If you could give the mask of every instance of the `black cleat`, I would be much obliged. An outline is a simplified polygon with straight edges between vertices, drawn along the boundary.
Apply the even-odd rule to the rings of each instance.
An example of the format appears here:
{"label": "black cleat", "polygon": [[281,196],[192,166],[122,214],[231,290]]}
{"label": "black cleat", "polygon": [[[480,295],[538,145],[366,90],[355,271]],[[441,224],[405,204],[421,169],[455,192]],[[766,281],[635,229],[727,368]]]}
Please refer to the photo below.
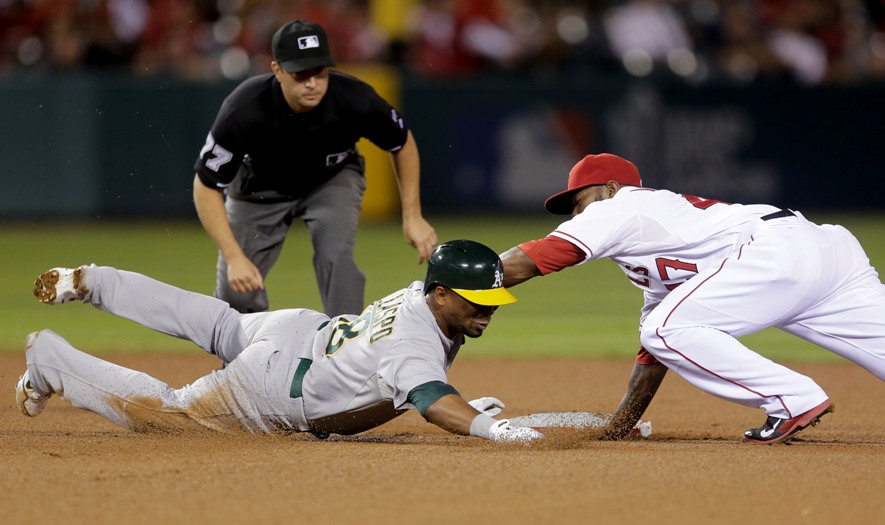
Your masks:
{"label": "black cleat", "polygon": [[821,404],[802,414],[791,419],[785,419],[769,416],[762,427],[747,430],[744,434],[744,442],[767,445],[789,442],[798,432],[809,426],[814,426],[818,424],[821,416],[834,411],[834,405],[827,399]]}

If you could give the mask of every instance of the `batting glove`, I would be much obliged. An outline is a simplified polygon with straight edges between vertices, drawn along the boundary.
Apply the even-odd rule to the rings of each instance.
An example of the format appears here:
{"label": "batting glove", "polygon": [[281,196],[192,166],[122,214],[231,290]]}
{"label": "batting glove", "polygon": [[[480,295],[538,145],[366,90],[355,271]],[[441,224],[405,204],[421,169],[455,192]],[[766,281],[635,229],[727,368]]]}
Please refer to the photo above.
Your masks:
{"label": "batting glove", "polygon": [[545,437],[542,433],[530,427],[523,427],[511,426],[509,420],[504,419],[496,422],[489,430],[489,438],[491,441],[505,443],[527,443]]}
{"label": "batting glove", "polygon": [[496,398],[492,397],[482,397],[468,402],[474,409],[489,416],[493,417],[501,413],[505,405],[503,402]]}

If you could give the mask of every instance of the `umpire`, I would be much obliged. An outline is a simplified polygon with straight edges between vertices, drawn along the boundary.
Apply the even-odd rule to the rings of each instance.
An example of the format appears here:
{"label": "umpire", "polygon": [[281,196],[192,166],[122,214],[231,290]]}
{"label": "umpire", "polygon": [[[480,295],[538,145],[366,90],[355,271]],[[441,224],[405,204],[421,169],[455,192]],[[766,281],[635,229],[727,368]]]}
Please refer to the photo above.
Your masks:
{"label": "umpire", "polygon": [[194,200],[199,219],[219,250],[215,295],[242,313],[264,311],[270,307],[263,281],[280,255],[288,230],[295,218],[302,220],[309,230],[314,251],[313,264],[326,315],[359,314],[364,308],[365,277],[354,260],[354,245],[365,186],[365,161],[355,145],[363,137],[390,153],[399,188],[405,240],[417,249],[419,263],[426,262],[438,240],[434,229],[422,216],[420,201],[420,160],[416,143],[402,116],[367,83],[348,75],[327,69],[335,65],[324,28],[310,21],[296,20],[281,27],[272,38],[272,73],[247,78],[224,100],[195,165]]}

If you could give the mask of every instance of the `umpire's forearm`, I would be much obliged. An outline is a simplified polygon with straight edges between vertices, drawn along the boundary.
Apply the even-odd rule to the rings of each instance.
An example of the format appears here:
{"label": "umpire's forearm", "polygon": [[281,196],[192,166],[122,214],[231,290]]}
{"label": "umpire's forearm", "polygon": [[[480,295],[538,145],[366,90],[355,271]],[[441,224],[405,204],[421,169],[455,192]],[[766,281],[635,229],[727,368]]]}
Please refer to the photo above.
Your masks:
{"label": "umpire's forearm", "polygon": [[227,217],[224,202],[224,197],[221,191],[204,186],[196,175],[193,185],[193,198],[198,217],[206,231],[227,262],[238,256],[243,256],[242,249],[237,242],[232,232]]}
{"label": "umpire's forearm", "polygon": [[626,437],[632,430],[649,405],[657,391],[667,371],[666,367],[658,362],[654,364],[635,364],[628,382],[628,387],[603,435],[606,439],[620,439]]}
{"label": "umpire's forearm", "polygon": [[400,196],[402,214],[404,221],[422,217],[420,193],[420,158],[417,145],[411,132],[409,131],[406,142],[400,150],[391,154],[392,162]]}

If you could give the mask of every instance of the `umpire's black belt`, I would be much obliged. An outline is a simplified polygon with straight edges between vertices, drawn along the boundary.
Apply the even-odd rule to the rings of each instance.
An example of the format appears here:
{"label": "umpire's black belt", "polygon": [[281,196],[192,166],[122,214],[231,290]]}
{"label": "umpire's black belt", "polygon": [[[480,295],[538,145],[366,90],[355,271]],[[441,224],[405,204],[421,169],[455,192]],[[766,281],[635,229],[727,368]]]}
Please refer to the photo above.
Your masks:
{"label": "umpire's black belt", "polygon": [[796,216],[794,212],[787,209],[783,209],[760,217],[761,220],[766,221],[775,219],[779,218],[790,217],[794,217]]}
{"label": "umpire's black belt", "polygon": [[302,384],[305,376],[312,364],[312,360],[308,359],[301,359],[299,364],[294,374],[290,389],[290,397],[294,399],[300,398],[302,395]]}

